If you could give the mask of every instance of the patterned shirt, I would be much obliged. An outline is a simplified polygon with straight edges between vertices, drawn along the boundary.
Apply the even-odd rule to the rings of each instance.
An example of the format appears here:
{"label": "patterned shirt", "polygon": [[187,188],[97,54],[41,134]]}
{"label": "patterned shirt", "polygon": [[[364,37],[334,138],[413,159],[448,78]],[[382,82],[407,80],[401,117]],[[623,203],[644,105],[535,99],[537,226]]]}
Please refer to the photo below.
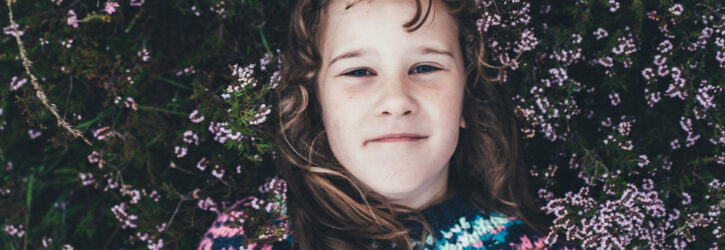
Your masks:
{"label": "patterned shirt", "polygon": [[[434,234],[428,236],[423,244],[425,249],[575,249],[575,248],[559,245],[547,246],[544,242],[544,237],[538,235],[518,219],[495,212],[488,213],[478,210],[470,203],[460,197],[454,197],[421,211],[426,218]],[[291,249],[293,244],[293,236],[289,235],[283,240],[271,245],[252,244],[248,246],[243,246],[244,237],[244,229],[230,227],[231,216],[221,213],[212,226],[204,236],[198,248],[199,250],[218,249]],[[419,240],[422,229],[420,225],[412,222],[405,225],[411,230],[409,234],[413,245],[413,249],[418,249],[420,244]]]}

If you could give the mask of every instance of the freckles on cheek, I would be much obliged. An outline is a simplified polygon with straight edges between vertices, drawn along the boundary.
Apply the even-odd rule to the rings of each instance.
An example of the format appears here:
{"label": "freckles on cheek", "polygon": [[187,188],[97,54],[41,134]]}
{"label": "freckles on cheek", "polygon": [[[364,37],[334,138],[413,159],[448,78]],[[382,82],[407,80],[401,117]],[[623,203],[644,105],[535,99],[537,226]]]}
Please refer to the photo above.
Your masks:
{"label": "freckles on cheek", "polygon": [[332,139],[337,139],[339,137],[338,134],[341,129],[340,115],[339,115],[338,111],[335,106],[331,106],[325,110],[323,116],[323,122],[325,126],[326,132],[332,143]]}
{"label": "freckles on cheek", "polygon": [[328,142],[335,157],[342,164],[348,160],[350,156],[349,153],[349,149],[352,145],[348,134],[345,129],[344,123],[343,123],[336,119],[329,122],[330,127],[327,130],[327,134]]}
{"label": "freckles on cheek", "polygon": [[323,115],[326,131],[331,140],[336,139],[330,143],[346,143],[350,133],[356,125],[360,125],[354,121],[357,116],[360,105],[355,103],[357,97],[353,94],[340,91],[331,91],[326,93],[327,95],[324,101]]}

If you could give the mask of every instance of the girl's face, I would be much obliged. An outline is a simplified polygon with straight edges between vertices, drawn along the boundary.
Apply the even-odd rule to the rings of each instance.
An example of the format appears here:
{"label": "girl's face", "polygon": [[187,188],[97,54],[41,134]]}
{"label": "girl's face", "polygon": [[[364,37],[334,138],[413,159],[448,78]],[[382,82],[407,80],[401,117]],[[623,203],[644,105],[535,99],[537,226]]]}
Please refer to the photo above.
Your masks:
{"label": "girl's face", "polygon": [[[417,208],[443,196],[446,192],[449,161],[457,145],[460,127],[465,126],[462,117],[462,107],[465,81],[464,68],[458,37],[458,26],[441,1],[434,1],[429,17],[421,28],[409,33],[402,25],[414,17],[416,9],[415,0],[395,0],[361,1],[346,9],[350,1],[338,0],[331,3],[322,24],[324,28],[321,40],[322,65],[318,75],[318,94],[321,105],[323,121],[333,154],[341,164],[368,188],[385,196],[395,203]],[[421,1],[423,15],[428,7],[426,1]]]}

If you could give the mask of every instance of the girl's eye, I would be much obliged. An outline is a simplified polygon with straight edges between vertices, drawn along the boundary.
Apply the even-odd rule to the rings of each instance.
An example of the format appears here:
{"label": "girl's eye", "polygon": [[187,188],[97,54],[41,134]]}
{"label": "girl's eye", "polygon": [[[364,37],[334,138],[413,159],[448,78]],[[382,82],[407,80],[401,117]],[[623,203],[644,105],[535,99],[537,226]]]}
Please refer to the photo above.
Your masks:
{"label": "girl's eye", "polygon": [[369,70],[365,69],[358,69],[342,74],[344,75],[358,77],[370,76],[373,75]]}
{"label": "girl's eye", "polygon": [[441,69],[430,65],[421,65],[412,69],[409,73],[413,74],[420,73],[426,73],[434,71]]}

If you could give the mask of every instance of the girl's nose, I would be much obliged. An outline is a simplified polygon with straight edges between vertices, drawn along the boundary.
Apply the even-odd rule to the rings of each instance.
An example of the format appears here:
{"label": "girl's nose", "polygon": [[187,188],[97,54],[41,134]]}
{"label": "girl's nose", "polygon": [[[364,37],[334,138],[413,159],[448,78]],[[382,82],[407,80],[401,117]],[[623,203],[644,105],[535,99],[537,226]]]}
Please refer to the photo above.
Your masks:
{"label": "girl's nose", "polygon": [[383,117],[398,117],[411,116],[417,114],[419,110],[419,106],[414,94],[406,77],[390,77],[389,79],[385,79],[379,86],[380,90],[376,107],[378,116]]}

